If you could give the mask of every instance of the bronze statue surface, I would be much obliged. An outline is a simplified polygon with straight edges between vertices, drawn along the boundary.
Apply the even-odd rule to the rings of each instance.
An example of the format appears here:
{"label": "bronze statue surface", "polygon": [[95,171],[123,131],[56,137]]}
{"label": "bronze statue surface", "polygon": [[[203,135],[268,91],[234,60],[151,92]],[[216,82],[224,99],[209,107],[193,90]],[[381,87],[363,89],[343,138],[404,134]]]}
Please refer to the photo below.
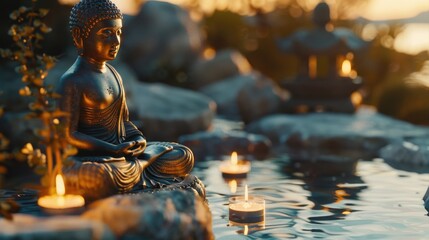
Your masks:
{"label": "bronze statue surface", "polygon": [[193,153],[186,147],[175,143],[147,142],[144,136],[130,120],[123,83],[120,74],[106,62],[115,59],[120,47],[122,28],[122,15],[116,6],[109,0],[82,0],[73,7],[70,18],[70,29],[79,55],[73,65],[65,72],[60,81],[57,92],[62,96],[59,101],[60,110],[70,113],[70,117],[63,119],[67,140],[79,150],[77,155],[69,158],[63,170],[67,178],[66,184],[83,191],[85,196],[89,198],[98,198],[121,192],[127,192],[143,188],[190,188],[195,190],[199,195],[204,196],[204,188],[201,182],[195,177],[189,175],[194,163]]}

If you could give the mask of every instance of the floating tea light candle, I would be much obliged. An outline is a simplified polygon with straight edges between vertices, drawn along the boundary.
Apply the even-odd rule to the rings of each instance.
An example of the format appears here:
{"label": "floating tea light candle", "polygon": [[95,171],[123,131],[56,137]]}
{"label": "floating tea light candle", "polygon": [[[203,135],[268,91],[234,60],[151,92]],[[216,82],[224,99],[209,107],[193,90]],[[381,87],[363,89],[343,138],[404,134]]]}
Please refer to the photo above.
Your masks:
{"label": "floating tea light candle", "polygon": [[261,197],[252,196],[248,196],[248,188],[245,184],[245,194],[243,198],[243,196],[231,197],[229,200],[229,220],[235,223],[260,223],[265,221],[265,200]]}
{"label": "floating tea light candle", "polygon": [[226,160],[222,162],[219,168],[222,173],[224,177],[232,178],[237,177],[235,178],[246,177],[247,173],[250,171],[251,167],[250,161],[244,160],[238,160],[238,157],[236,152],[232,152],[230,160]]}
{"label": "floating tea light candle", "polygon": [[38,205],[46,209],[58,210],[77,209],[84,206],[85,202],[84,198],[79,195],[65,194],[65,186],[63,178],[60,174],[56,174],[56,194],[43,196],[38,199]]}

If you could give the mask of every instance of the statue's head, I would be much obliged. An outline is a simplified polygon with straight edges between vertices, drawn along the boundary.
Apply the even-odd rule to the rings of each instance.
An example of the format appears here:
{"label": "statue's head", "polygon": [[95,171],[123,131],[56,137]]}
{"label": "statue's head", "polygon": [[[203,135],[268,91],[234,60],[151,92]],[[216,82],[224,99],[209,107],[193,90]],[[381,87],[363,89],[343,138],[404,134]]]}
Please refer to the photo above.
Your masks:
{"label": "statue's head", "polygon": [[122,14],[115,4],[108,0],[81,0],[72,8],[69,22],[74,44],[78,50],[79,55],[94,58],[97,60],[111,60],[115,58],[119,49],[122,24]]}

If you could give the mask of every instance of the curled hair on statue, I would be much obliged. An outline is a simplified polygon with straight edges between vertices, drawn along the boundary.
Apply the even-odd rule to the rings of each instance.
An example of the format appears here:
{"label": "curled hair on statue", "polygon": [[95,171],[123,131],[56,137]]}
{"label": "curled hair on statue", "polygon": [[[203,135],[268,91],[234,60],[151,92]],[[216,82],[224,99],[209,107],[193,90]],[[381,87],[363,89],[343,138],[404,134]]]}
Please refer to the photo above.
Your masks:
{"label": "curled hair on statue", "polygon": [[[123,17],[120,11],[114,3],[109,0],[81,0],[72,8],[69,20],[69,27],[72,34],[74,38],[78,38],[85,39],[88,37],[91,30],[98,22],[109,19],[122,19]],[[79,29],[78,31],[75,29]]]}

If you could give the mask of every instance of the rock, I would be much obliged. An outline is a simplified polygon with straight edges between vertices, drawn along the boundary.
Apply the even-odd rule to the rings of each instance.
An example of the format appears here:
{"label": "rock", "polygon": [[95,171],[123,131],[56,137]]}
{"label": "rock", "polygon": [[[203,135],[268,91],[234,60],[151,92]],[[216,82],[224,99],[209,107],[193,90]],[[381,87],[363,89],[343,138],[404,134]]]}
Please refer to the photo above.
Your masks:
{"label": "rock", "polygon": [[208,157],[213,157],[218,158],[226,155],[230,155],[233,151],[237,151],[241,155],[249,155],[258,159],[263,159],[267,157],[270,152],[271,142],[267,137],[255,134],[251,134],[241,131],[233,131],[213,130],[215,131],[199,132],[188,135],[184,135],[179,138],[179,143],[188,146],[193,151],[196,161],[203,160]]}
{"label": "rock", "polygon": [[216,54],[213,58],[209,59],[200,59],[192,65],[189,74],[190,82],[192,82],[192,86],[197,89],[201,88],[210,84],[212,84],[227,78],[233,77],[238,75],[247,74],[251,73],[251,66],[247,59],[240,53],[234,50],[222,50]]}
{"label": "rock", "polygon": [[119,195],[98,201],[93,203],[88,211],[83,214],[82,217],[89,220],[102,222],[109,226],[117,239],[213,239],[211,214],[207,205],[201,198],[195,196],[193,193],[184,191],[162,191],[151,194]]}
{"label": "rock", "polygon": [[285,147],[290,150],[317,150],[319,154],[337,155],[348,151],[353,153],[355,157],[364,158],[370,158],[379,156],[379,149],[390,143],[411,137],[428,136],[429,132],[427,128],[420,127],[404,122],[392,119],[372,111],[366,111],[363,107],[355,114],[321,113],[316,113],[301,115],[294,115],[280,114],[266,117],[247,126],[246,130],[252,133],[265,135],[270,138],[274,145],[280,147]]}
{"label": "rock", "polygon": [[15,239],[25,239],[34,240],[38,239],[42,240],[49,239],[95,239],[93,240],[102,239],[115,239],[110,229],[104,224],[100,222],[82,218],[78,216],[52,216],[47,218],[45,217],[37,217],[25,214],[13,214],[13,221],[9,221],[0,217],[0,239],[10,240]]}
{"label": "rock", "polygon": [[380,157],[389,163],[396,165],[405,165],[413,167],[419,166],[429,167],[429,144],[427,140],[429,136],[427,136],[425,141],[416,142],[412,142],[412,140],[394,142],[384,147],[380,151]]}
{"label": "rock", "polygon": [[359,159],[359,155],[355,153],[346,151],[341,153],[334,154],[336,155],[319,153],[317,150],[312,149],[308,150],[295,151],[289,152],[290,160],[290,165],[293,171],[297,171],[302,173],[306,176],[314,177],[327,176],[350,176],[354,174],[356,169],[357,163]]}
{"label": "rock", "polygon": [[425,209],[429,212],[429,186],[423,198],[424,204]]}
{"label": "rock", "polygon": [[395,118],[415,124],[424,125],[429,126],[429,107],[426,103],[429,96],[429,89],[427,85],[427,80],[429,76],[429,61],[426,61],[421,69],[417,72],[412,73],[399,83],[388,87],[383,88],[383,90],[379,95],[379,99],[376,105],[379,112]]}
{"label": "rock", "polygon": [[217,111],[218,115],[223,116],[229,119],[240,120],[241,118],[239,114],[238,106],[236,101],[238,93],[246,84],[251,84],[256,75],[236,75],[238,76],[231,77],[224,80],[204,87],[199,90],[201,93],[209,97],[215,101],[217,106]]}
{"label": "rock", "polygon": [[245,123],[249,123],[258,119],[265,116],[280,112],[282,105],[286,102],[289,97],[287,93],[275,84],[272,80],[265,77],[257,73],[258,76],[252,84],[246,84],[239,92],[237,99],[238,108],[242,119]]}
{"label": "rock", "polygon": [[243,120],[246,122],[259,118],[268,114],[274,113],[279,111],[279,107],[284,98],[281,90],[269,79],[256,72],[244,75],[237,75],[209,85],[199,89],[200,92],[208,96],[216,102],[218,109],[218,114],[229,119],[239,120]]}
{"label": "rock", "polygon": [[201,94],[192,91],[166,85],[167,84],[154,84],[135,82],[133,85],[130,81],[124,82],[128,93],[127,101],[131,114],[133,122],[135,122],[148,139],[160,141],[176,141],[179,136],[205,130],[209,128],[216,111],[216,105],[213,101]]}
{"label": "rock", "polygon": [[187,81],[187,70],[191,64],[196,60],[200,53],[202,46],[202,37],[198,26],[190,17],[188,12],[173,4],[165,2],[151,1],[147,1],[142,6],[137,16],[129,20],[126,26],[124,26],[124,34],[121,54],[126,62],[137,74],[140,81],[159,82],[179,84]]}

